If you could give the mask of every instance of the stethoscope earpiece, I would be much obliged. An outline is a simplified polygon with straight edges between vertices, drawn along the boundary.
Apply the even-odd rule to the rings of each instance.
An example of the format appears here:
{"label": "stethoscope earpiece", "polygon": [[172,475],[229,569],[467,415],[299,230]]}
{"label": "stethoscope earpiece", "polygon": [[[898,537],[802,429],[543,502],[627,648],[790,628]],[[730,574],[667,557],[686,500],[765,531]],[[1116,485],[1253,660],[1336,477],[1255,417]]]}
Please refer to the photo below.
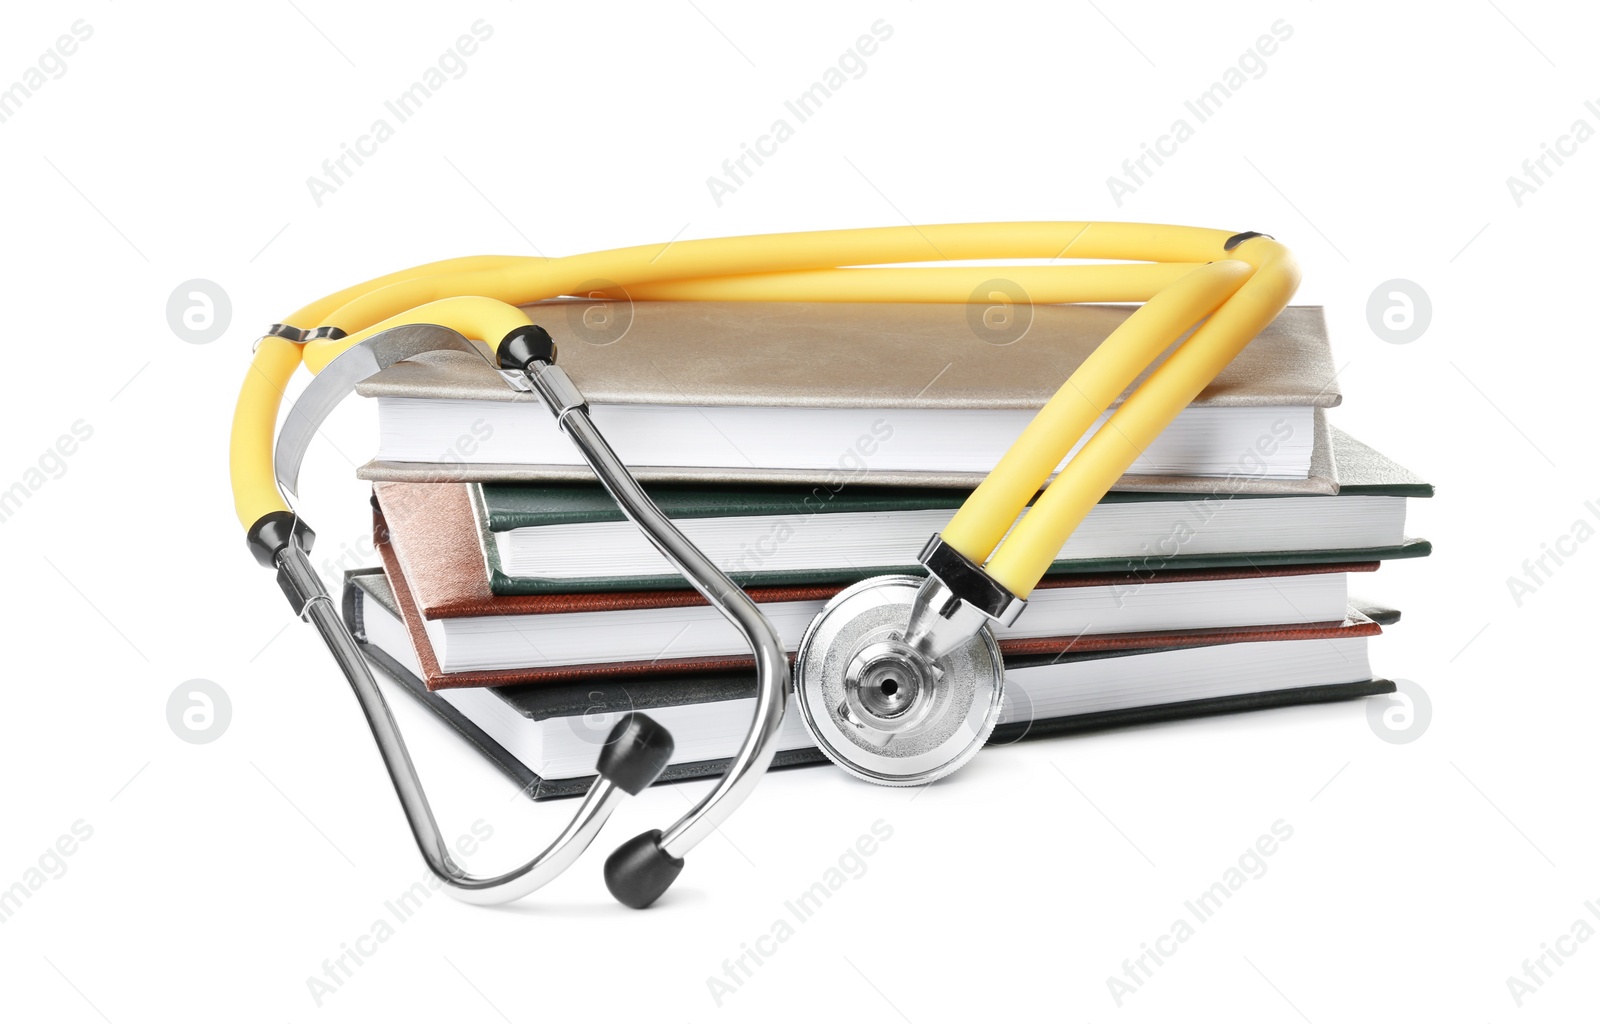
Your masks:
{"label": "stethoscope earpiece", "polygon": [[618,720],[603,745],[596,764],[596,773],[630,795],[638,795],[658,778],[670,762],[675,746],[670,732],[650,717],[640,712],[629,712]]}
{"label": "stethoscope earpiece", "polygon": [[[658,779],[670,762],[674,747],[670,733],[644,713],[631,712],[619,720],[606,741],[596,765],[597,773],[631,795],[637,795]],[[670,856],[660,849],[661,829],[639,834],[616,849],[606,860],[604,875],[607,888],[618,901],[634,909],[644,909],[656,901],[673,883],[684,866],[684,860]]]}
{"label": "stethoscope earpiece", "polygon": [[607,888],[618,901],[634,909],[643,909],[654,903],[675,881],[685,864],[684,859],[671,856],[661,848],[662,830],[656,829],[635,836],[617,848],[607,859],[604,866],[604,877]]}

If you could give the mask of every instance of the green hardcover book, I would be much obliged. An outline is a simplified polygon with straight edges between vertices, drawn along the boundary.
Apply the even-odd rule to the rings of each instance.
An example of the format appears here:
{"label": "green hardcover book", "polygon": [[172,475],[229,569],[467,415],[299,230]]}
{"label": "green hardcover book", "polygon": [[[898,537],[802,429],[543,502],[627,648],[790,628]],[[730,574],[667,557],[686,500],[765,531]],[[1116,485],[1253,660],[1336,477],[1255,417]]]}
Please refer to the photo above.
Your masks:
{"label": "green hardcover book", "polygon": [[[1049,571],[1057,573],[1257,566],[1416,557],[1430,553],[1429,542],[1405,535],[1406,501],[1434,493],[1429,483],[1336,428],[1330,444],[1340,489],[1333,495],[1240,493],[1221,477],[1211,493],[1113,491],[1106,496],[1070,539]],[[887,573],[923,573],[913,560],[927,538],[940,529],[970,493],[963,490],[866,487],[745,486],[730,488],[654,485],[648,491],[667,515],[739,584],[749,587],[850,582]],[[687,588],[687,584],[624,517],[598,485],[472,484],[472,493],[493,593],[504,595]]]}

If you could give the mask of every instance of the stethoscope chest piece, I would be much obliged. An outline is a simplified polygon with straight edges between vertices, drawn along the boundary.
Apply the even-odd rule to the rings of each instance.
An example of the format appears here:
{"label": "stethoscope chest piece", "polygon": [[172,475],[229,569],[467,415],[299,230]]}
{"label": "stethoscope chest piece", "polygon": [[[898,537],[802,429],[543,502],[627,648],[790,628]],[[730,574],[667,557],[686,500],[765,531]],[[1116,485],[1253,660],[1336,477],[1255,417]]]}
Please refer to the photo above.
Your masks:
{"label": "stethoscope chest piece", "polygon": [[904,642],[912,604],[924,581],[914,576],[884,576],[863,581],[837,594],[809,626],[802,639],[795,664],[795,694],[808,730],[826,756],[852,775],[881,785],[914,786],[941,778],[964,765],[986,742],[996,723],[1003,696],[1003,661],[996,641],[988,626],[933,662]]}

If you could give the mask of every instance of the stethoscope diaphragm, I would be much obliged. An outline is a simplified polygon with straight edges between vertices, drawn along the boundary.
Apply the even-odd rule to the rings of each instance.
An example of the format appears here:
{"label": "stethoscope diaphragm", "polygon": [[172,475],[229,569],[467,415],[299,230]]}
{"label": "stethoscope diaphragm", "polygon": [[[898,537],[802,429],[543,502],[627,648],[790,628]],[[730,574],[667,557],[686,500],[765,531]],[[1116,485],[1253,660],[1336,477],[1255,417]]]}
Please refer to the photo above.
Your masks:
{"label": "stethoscope diaphragm", "polygon": [[999,646],[987,624],[944,656],[931,661],[907,645],[904,638],[912,603],[925,580],[898,574],[865,580],[838,593],[810,624],[801,641],[794,669],[795,696],[812,739],[829,759],[854,776],[883,785],[908,786],[931,782],[959,769],[985,744],[996,723],[1002,703],[1004,672]]}

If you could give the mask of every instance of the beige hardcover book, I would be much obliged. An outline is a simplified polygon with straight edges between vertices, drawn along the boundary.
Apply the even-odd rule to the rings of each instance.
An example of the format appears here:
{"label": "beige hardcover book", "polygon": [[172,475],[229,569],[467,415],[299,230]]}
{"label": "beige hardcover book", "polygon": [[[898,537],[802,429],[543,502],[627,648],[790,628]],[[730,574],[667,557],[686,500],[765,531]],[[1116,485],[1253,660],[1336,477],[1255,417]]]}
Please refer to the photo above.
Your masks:
{"label": "beige hardcover book", "polygon": [[[1011,307],[1002,331],[981,307],[956,304],[607,302],[559,300],[525,307],[557,340],[560,363],[587,397],[596,422],[640,479],[657,482],[915,485],[969,487],[980,481],[1030,419],[1096,346],[1137,308],[1118,304]],[[1340,395],[1321,308],[1291,306],[1197,397],[1119,483],[1121,489],[1259,493],[1334,493],[1336,485],[1323,410],[1339,403]],[[380,449],[359,475],[373,480],[570,481],[592,477],[536,397],[513,390],[489,364],[461,353],[439,352],[396,364],[360,385],[359,394],[378,400]]]}

